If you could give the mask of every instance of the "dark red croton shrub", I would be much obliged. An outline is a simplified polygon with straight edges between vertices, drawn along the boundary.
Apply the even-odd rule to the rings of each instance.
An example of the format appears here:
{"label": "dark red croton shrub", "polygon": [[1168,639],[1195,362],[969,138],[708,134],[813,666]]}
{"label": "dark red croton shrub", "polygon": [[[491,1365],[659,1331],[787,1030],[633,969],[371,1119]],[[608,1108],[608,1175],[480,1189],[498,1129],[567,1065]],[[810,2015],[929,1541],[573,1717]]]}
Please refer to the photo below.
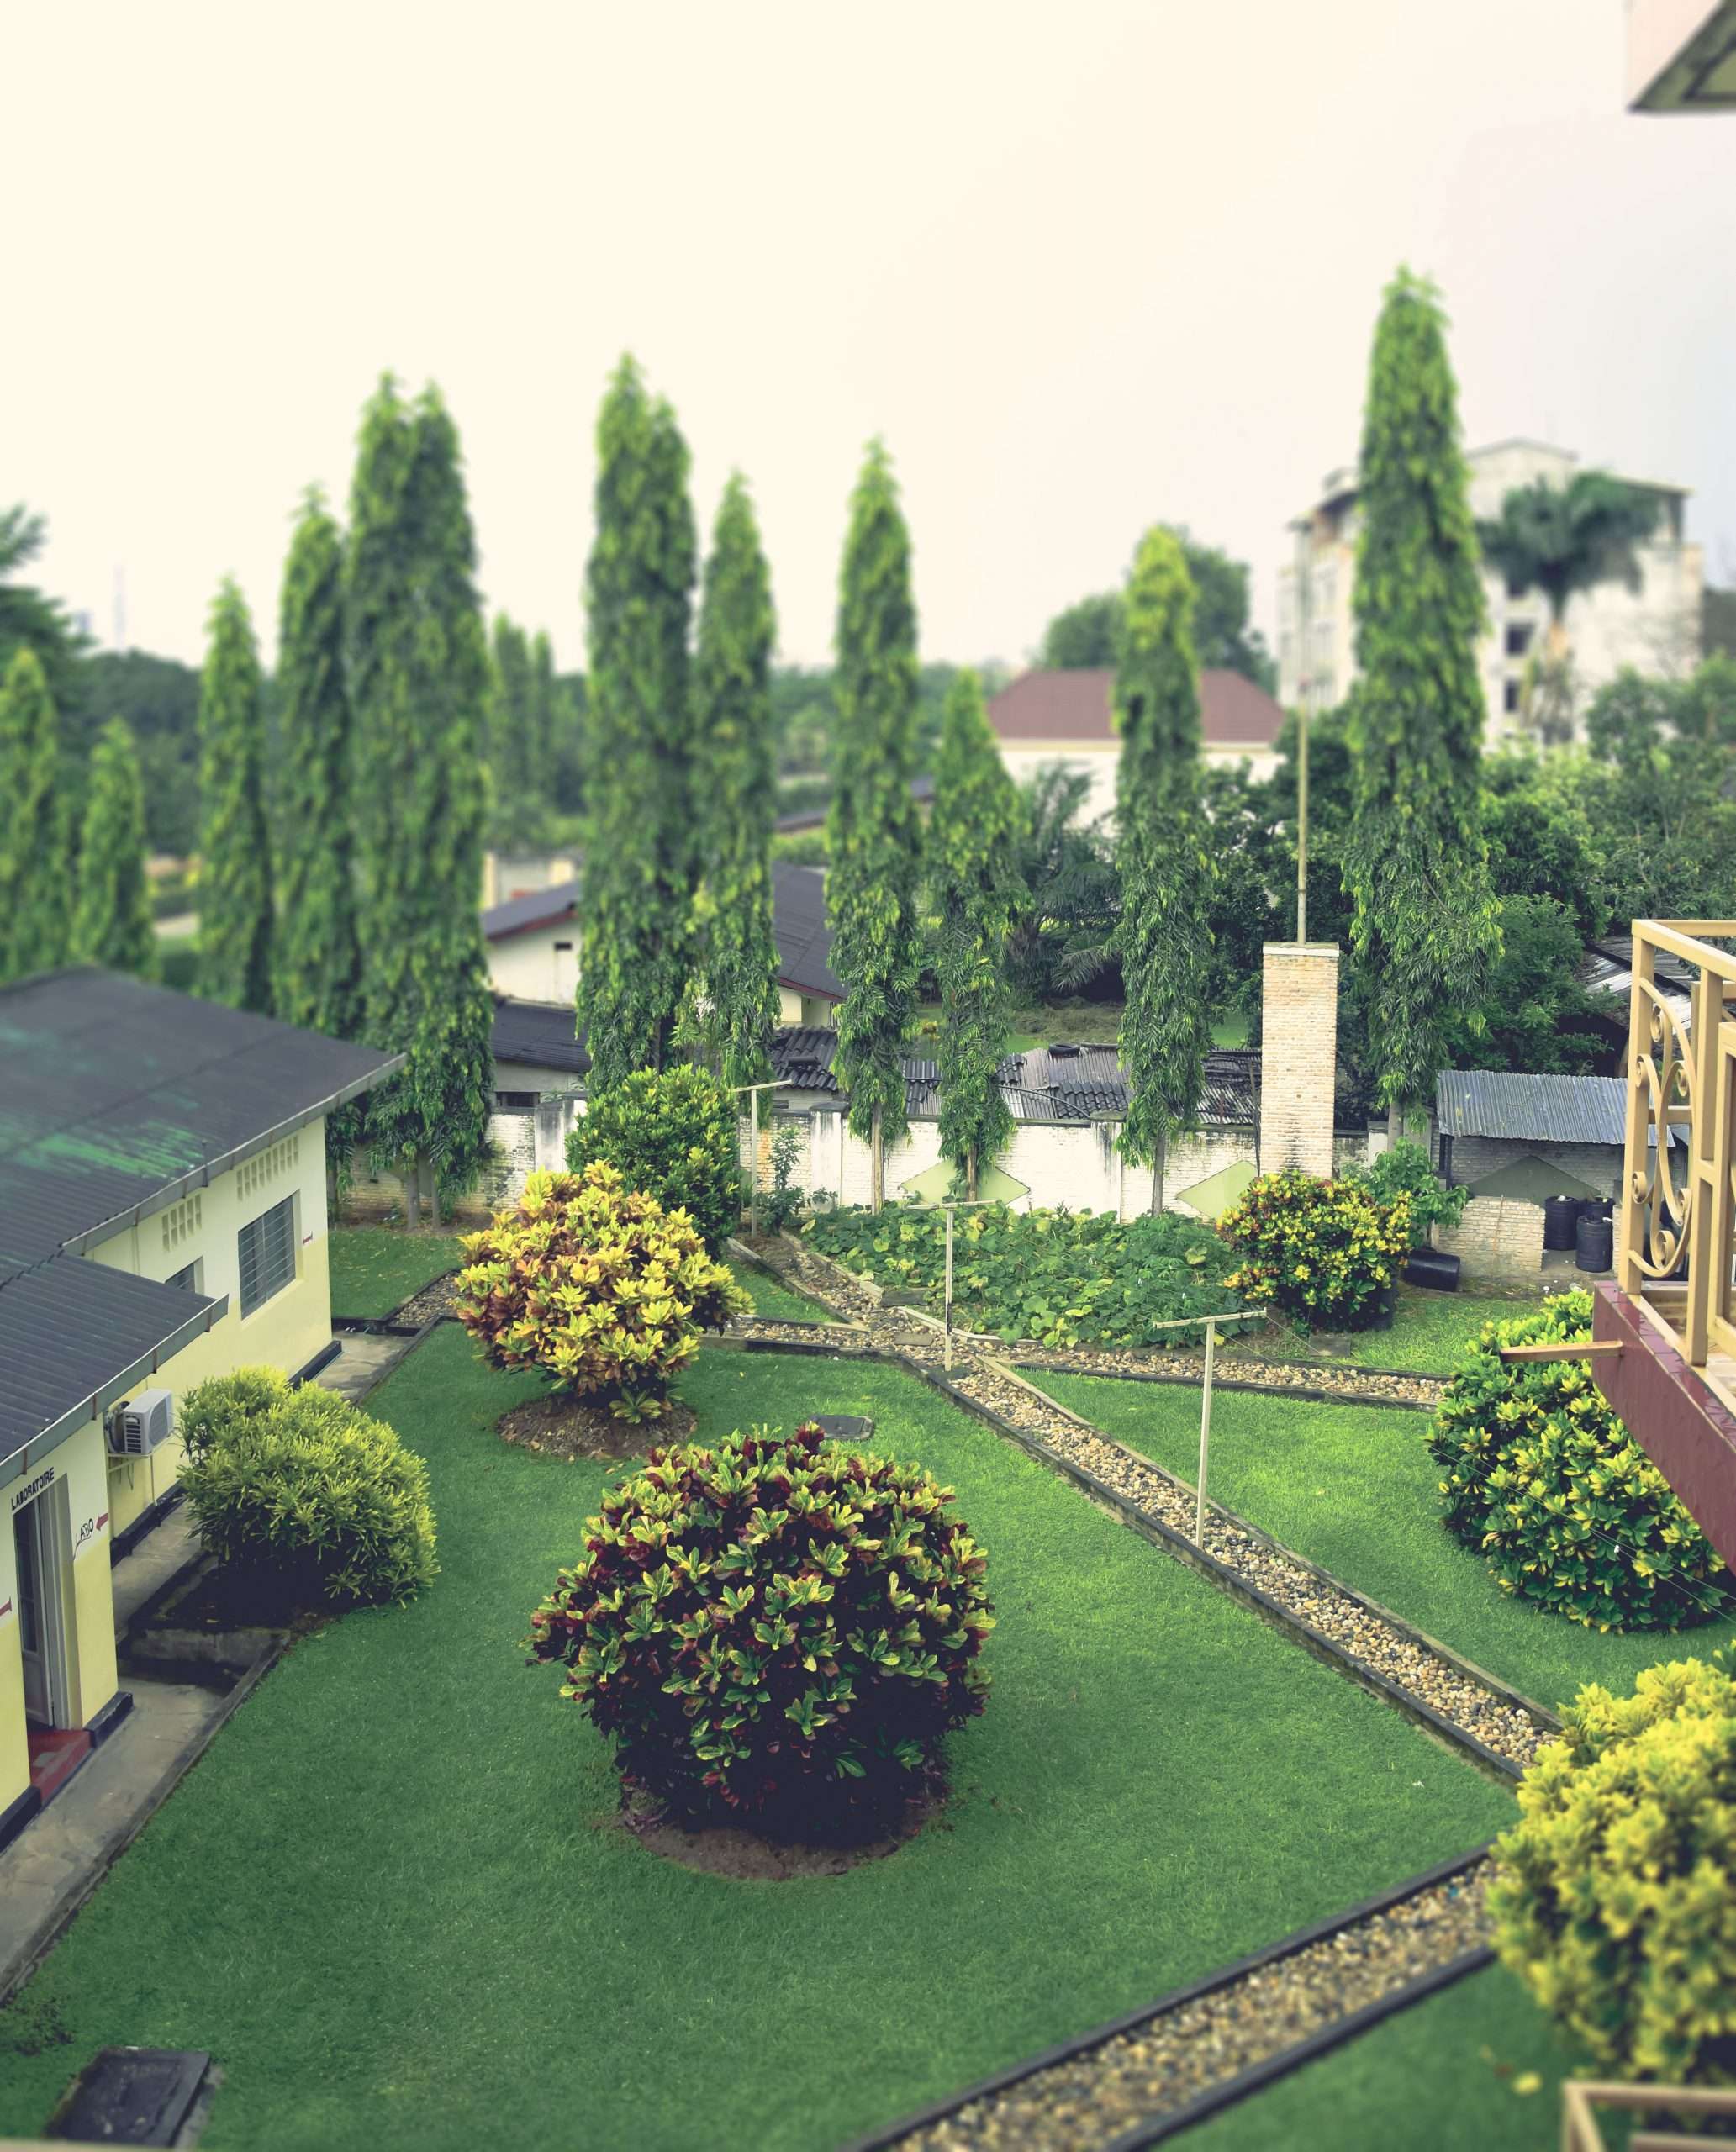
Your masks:
{"label": "dark red croton shrub", "polygon": [[825,1841],[873,1836],[897,1824],[908,1801],[935,1785],[944,1735],[982,1709],[989,1679],[978,1658],[992,1622],[984,1555],[953,1511],[953,1495],[922,1469],[833,1446],[811,1421],[786,1435],[757,1428],[709,1448],[697,1443],[652,1449],[646,1465],[604,1494],[601,1515],[588,1521],[585,1557],[531,1615],[531,1651],[569,1669],[562,1689],[614,1742],[623,1780],[689,1823],[731,1822],[784,1838]]}

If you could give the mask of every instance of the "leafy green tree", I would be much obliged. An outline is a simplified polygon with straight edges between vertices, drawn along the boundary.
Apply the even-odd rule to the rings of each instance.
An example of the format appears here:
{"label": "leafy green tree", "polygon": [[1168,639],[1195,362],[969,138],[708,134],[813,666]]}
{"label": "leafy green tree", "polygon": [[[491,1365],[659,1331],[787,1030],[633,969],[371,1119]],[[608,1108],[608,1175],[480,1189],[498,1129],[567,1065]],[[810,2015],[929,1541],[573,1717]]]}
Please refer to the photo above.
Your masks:
{"label": "leafy green tree", "polygon": [[34,652],[56,709],[69,710],[78,705],[78,665],[89,644],[59,602],[18,579],[18,572],[37,557],[46,539],[45,520],[20,504],[0,511],[0,677],[4,677],[18,647],[28,647]]}
{"label": "leafy green tree", "polygon": [[32,642],[20,641],[14,647],[0,688],[0,980],[57,967],[66,955],[68,894],[71,881],[70,828],[61,776],[58,717],[45,666]]}
{"label": "leafy green tree", "polygon": [[778,1018],[778,952],[774,934],[770,840],[776,802],[768,678],[776,628],[768,567],[746,483],[736,474],[726,484],[716,520],[712,551],[705,567],[694,682],[696,711],[697,803],[705,814],[703,877],[695,903],[704,1033],[718,1057],[726,1086],[757,1084],[768,1074],[766,1043]]}
{"label": "leafy green tree", "polygon": [[1527,714],[1547,742],[1558,744],[1573,735],[1575,711],[1565,615],[1572,596],[1616,578],[1637,591],[1642,578],[1636,550],[1651,533],[1661,507],[1659,495],[1596,470],[1575,472],[1565,486],[1541,478],[1506,493],[1498,517],[1475,525],[1484,557],[1504,575],[1515,597],[1537,588],[1544,596],[1550,618],[1546,652],[1528,672]]}
{"label": "leafy green tree", "polygon": [[[340,1039],[357,1037],[362,1018],[361,958],[357,926],[351,775],[352,727],[344,661],[343,551],[340,530],[316,490],[309,492],[293,537],[282,591],[277,684],[283,746],[279,904],[276,951],[276,1012],[286,1021]],[[346,1119],[334,1116],[328,1126],[328,1152],[342,1156],[357,1132]]]}
{"label": "leafy green tree", "polygon": [[1512,895],[1498,899],[1501,948],[1490,969],[1480,1025],[1474,1030],[1465,1011],[1449,1011],[1446,1042],[1448,1066],[1538,1073],[1593,1073],[1610,1061],[1613,1042],[1612,1005],[1610,996],[1592,994],[1577,984],[1575,974],[1585,952],[1584,937],[1570,907],[1549,895]]}
{"label": "leafy green tree", "polygon": [[530,652],[526,634],[503,613],[496,615],[492,628],[488,745],[497,825],[503,833],[520,828],[525,804],[535,799],[541,774],[532,731]]}
{"label": "leafy green tree", "polygon": [[272,888],[264,797],[265,733],[261,667],[248,609],[235,583],[225,578],[212,608],[199,707],[201,831],[198,889],[198,987],[204,997],[261,1014],[272,1007]]}
{"label": "leafy green tree", "polygon": [[[1174,529],[1196,593],[1193,636],[1197,662],[1200,667],[1235,671],[1272,692],[1276,688],[1276,668],[1260,634],[1249,625],[1250,588],[1248,567],[1220,550],[1192,539],[1184,525]],[[1123,593],[1114,591],[1088,597],[1057,615],[1046,630],[1039,661],[1044,667],[1058,669],[1105,668],[1117,664],[1124,605]]]}
{"label": "leafy green tree", "polygon": [[1480,740],[1485,710],[1475,649],[1484,620],[1480,575],[1441,307],[1433,287],[1401,269],[1387,290],[1375,331],[1360,457],[1362,515],[1353,600],[1359,678],[1348,705],[1353,805],[1345,872],[1356,903],[1352,944],[1372,1023],[1377,1089],[1397,1135],[1406,1105],[1432,1097],[1453,1009],[1479,1006],[1498,931],[1479,812]]}
{"label": "leafy green tree", "polygon": [[588,648],[585,765],[607,777],[588,789],[578,1014],[592,1058],[591,1089],[605,1090],[639,1067],[663,1067],[684,993],[692,947],[691,910],[699,866],[688,640],[697,540],[688,489],[689,454],[667,403],[651,398],[636,361],[625,357],[612,378],[599,414],[594,542],[586,574]]}
{"label": "leafy green tree", "polygon": [[1168,1137],[1197,1112],[1211,1036],[1210,999],[1214,871],[1200,803],[1200,726],[1196,667],[1190,633],[1193,592],[1182,548],[1173,532],[1157,525],[1141,542],[1128,582],[1114,704],[1122,742],[1117,772],[1117,862],[1121,886],[1121,910],[1116,934],[1126,996],[1119,1052],[1128,1073],[1129,1107],[1118,1142],[1125,1157],[1153,1168],[1152,1210],[1162,1210],[1163,1163]]}
{"label": "leafy green tree", "polygon": [[832,965],[847,991],[839,1011],[835,1069],[849,1097],[850,1126],[871,1142],[873,1207],[884,1204],[884,1147],[905,1135],[908,1121],[900,1052],[911,1018],[921,963],[915,887],[920,833],[911,794],[917,678],[916,620],[910,578],[910,542],[889,457],[879,440],[871,443],[854,493],[842,564],[836,635],[835,789],[828,815],[826,900],[833,934]]}
{"label": "leafy green tree", "polygon": [[150,848],[184,860],[197,851],[199,828],[198,741],[199,671],[193,667],[139,651],[92,652],[79,666],[80,703],[66,715],[75,755],[89,757],[102,720],[119,715],[133,734],[145,788]]}
{"label": "leafy green tree", "polygon": [[1114,935],[1120,912],[1120,888],[1111,846],[1100,823],[1080,819],[1091,788],[1089,773],[1053,763],[1040,769],[1022,786],[1016,875],[1026,896],[1016,911],[1006,943],[1009,976],[1017,994],[1033,1005],[1079,993],[1100,982],[1114,986],[1117,968]]}
{"label": "leafy green tree", "polygon": [[356,723],[366,1036],[372,1045],[409,1056],[406,1068],[369,1098],[367,1140],[376,1159],[395,1167],[405,1184],[405,1225],[419,1223],[425,1186],[437,1224],[443,1191],[462,1189],[485,1159],[492,1084],[493,1002],[479,920],[486,786],[480,778],[488,690],[488,644],[475,583],[475,548],[455,427],[433,387],[408,406],[388,375],[365,411],[353,489],[345,591],[347,666]]}
{"label": "leafy green tree", "polygon": [[77,896],[71,928],[71,952],[75,959],[154,980],[160,976],[160,956],[145,874],[145,800],[140,767],[131,733],[124,720],[115,719],[102,730],[92,757],[78,859]]}
{"label": "leafy green tree", "polygon": [[1011,1136],[1013,1121],[997,1076],[1010,1031],[1007,951],[1013,922],[1026,894],[1016,880],[1021,804],[989,727],[976,675],[966,670],[957,678],[947,704],[937,769],[935,804],[928,833],[929,871],[936,914],[936,971],[942,998],[939,1046],[941,1152],[963,1174],[967,1200],[976,1200],[980,1168],[993,1162]]}

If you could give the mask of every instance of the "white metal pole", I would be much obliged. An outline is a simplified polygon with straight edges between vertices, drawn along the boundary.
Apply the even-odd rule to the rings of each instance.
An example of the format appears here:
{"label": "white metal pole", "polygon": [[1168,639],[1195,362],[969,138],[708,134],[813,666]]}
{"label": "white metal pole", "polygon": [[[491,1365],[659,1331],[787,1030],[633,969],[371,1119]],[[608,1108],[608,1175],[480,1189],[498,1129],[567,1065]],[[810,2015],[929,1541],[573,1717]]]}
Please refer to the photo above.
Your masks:
{"label": "white metal pole", "polygon": [[1216,1337],[1216,1321],[1209,1319],[1206,1322],[1196,1505],[1195,1543],[1203,1548],[1209,1443],[1211,1425]]}
{"label": "white metal pole", "polygon": [[760,1087],[755,1086],[750,1091],[751,1109],[750,1226],[752,1236],[757,1242],[760,1236],[760,1213],[758,1179],[759,1155],[757,1141],[758,1126],[758,1100]]}
{"label": "white metal pole", "polygon": [[944,1364],[946,1371],[950,1374],[952,1364],[952,1296],[954,1208],[949,1204],[946,1208],[944,1307],[945,1342],[944,1346]]}

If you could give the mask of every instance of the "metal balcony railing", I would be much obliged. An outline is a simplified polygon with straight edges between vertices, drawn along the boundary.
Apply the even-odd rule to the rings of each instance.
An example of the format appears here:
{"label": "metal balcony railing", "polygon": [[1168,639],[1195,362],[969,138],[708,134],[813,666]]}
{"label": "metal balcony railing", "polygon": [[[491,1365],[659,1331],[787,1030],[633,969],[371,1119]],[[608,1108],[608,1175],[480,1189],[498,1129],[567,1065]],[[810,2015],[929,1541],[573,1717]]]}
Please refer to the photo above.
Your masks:
{"label": "metal balcony railing", "polygon": [[[1736,2091],[1569,2080],[1562,2083],[1561,2152],[1605,2152],[1605,2140],[1593,2109],[1599,2105],[1611,2107],[1651,2119],[1659,2114],[1705,2118],[1736,2117]],[[1723,2139],[1643,2125],[1628,2138],[1629,2152],[1706,2152]]]}
{"label": "metal balcony railing", "polygon": [[[1736,938],[1736,921],[1634,921],[1624,1168],[1617,1222],[1617,1278],[1622,1290],[1636,1300],[1649,1300],[1669,1323],[1689,1364],[1704,1371],[1710,1358],[1736,1355],[1736,1311],[1732,1295],[1733,1235],[1736,1229],[1736,957],[1714,943]],[[1659,984],[1659,957],[1674,958],[1676,982]],[[1684,970],[1691,982],[1685,1013],[1680,982]]]}

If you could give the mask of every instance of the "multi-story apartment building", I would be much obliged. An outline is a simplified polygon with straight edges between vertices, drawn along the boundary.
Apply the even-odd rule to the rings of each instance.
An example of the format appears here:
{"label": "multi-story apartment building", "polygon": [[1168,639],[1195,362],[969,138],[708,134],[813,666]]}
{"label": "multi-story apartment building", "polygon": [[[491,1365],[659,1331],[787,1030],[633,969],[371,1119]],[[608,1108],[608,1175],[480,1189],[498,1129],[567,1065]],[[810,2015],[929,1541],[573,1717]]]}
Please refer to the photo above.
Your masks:
{"label": "multi-story apartment building", "polygon": [[[1683,537],[1684,487],[1633,479],[1656,498],[1659,514],[1651,535],[1638,550],[1638,587],[1609,579],[1570,599],[1565,620],[1579,706],[1625,667],[1675,676],[1692,668],[1702,653],[1702,550]],[[1330,472],[1316,504],[1290,524],[1293,554],[1279,575],[1280,699],[1286,708],[1327,709],[1342,701],[1356,674],[1353,599],[1359,514],[1356,471],[1347,466]],[[1528,660],[1541,650],[1549,625],[1546,600],[1535,588],[1517,596],[1492,567],[1484,577],[1488,624],[1479,655],[1491,743],[1522,730],[1521,705]],[[1513,439],[1469,452],[1472,514],[1494,520],[1507,493],[1539,480],[1565,485],[1579,467],[1573,453],[1532,441]]]}

